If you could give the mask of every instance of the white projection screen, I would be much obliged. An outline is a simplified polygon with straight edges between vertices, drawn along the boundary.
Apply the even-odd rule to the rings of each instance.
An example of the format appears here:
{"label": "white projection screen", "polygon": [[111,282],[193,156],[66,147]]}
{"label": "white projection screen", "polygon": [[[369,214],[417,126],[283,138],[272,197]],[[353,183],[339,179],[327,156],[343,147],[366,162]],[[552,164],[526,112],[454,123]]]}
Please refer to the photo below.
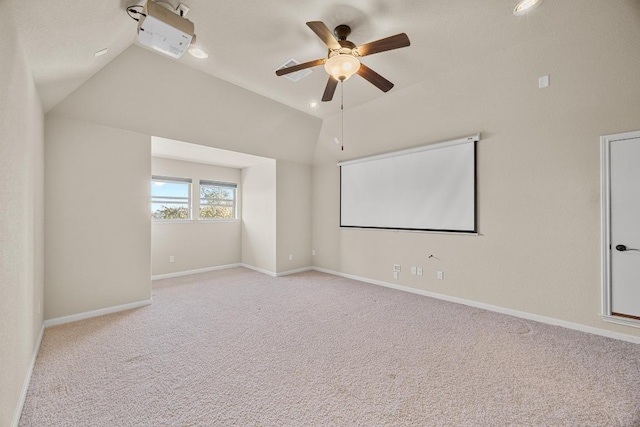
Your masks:
{"label": "white projection screen", "polygon": [[397,152],[339,163],[341,176],[341,227],[472,233],[477,233],[476,214],[476,143],[480,138],[479,134],[474,136]]}

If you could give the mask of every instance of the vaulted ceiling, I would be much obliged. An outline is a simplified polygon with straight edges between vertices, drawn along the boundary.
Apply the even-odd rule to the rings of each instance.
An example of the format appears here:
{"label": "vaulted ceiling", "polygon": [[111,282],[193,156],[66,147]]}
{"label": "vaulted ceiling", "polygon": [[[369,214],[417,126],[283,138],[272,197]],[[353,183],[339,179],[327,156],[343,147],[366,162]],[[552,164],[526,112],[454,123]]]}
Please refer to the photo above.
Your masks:
{"label": "vaulted ceiling", "polygon": [[[348,24],[353,29],[349,39],[358,45],[402,32],[408,33],[412,46],[366,57],[362,62],[395,84],[394,92],[428,80],[455,67],[473,66],[474,61],[562,27],[561,16],[553,11],[564,6],[549,0],[529,15],[518,17],[512,13],[516,0],[429,0],[355,0],[351,1],[241,0],[214,2],[207,0],[182,0],[190,9],[187,18],[194,22],[199,45],[209,53],[209,59],[199,60],[187,55],[176,61],[317,117],[325,118],[340,112],[340,87],[333,101],[311,108],[308,103],[320,100],[328,77],[322,67],[314,68],[311,74],[298,82],[275,76],[274,70],[291,58],[304,62],[326,56],[326,46],[304,23],[320,19],[331,29],[340,24]],[[45,1],[4,0],[13,3],[11,9],[46,112],[136,41],[136,23],[127,16],[126,7],[140,2],[131,0]],[[344,100],[346,110],[386,95],[358,75],[344,83]],[[105,48],[110,49],[106,55],[94,57],[94,53]],[[167,0],[175,8],[181,0]],[[130,79],[144,78],[132,72]]]}

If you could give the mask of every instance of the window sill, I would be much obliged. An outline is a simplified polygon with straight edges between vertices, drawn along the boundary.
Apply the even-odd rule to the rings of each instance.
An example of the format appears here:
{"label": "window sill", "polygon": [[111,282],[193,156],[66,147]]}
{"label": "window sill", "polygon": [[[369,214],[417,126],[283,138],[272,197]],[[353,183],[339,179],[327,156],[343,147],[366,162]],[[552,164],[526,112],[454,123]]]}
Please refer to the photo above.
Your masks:
{"label": "window sill", "polygon": [[203,223],[232,223],[239,222],[239,219],[199,219],[196,221]]}

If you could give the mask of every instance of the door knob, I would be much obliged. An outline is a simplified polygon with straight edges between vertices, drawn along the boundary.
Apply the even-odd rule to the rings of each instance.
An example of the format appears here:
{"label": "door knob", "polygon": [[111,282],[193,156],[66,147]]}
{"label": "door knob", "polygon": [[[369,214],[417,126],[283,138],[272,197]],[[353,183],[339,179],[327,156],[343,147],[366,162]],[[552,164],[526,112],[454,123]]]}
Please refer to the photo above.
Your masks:
{"label": "door knob", "polygon": [[615,249],[621,252],[628,251],[640,251],[639,249],[635,249],[629,248],[626,246],[622,244],[618,244],[620,245],[616,245]]}

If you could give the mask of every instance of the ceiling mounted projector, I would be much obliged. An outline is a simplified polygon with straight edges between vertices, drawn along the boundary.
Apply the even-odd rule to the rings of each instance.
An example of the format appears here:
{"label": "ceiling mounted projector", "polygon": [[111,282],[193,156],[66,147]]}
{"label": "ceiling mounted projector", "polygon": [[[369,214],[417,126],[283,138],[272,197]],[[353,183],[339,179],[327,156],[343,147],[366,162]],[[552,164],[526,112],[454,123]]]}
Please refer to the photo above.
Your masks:
{"label": "ceiling mounted projector", "polygon": [[138,25],[138,42],[143,45],[154,49],[175,58],[179,58],[188,50],[190,46],[195,40],[194,25],[191,21],[152,1],[148,0],[141,15]]}

